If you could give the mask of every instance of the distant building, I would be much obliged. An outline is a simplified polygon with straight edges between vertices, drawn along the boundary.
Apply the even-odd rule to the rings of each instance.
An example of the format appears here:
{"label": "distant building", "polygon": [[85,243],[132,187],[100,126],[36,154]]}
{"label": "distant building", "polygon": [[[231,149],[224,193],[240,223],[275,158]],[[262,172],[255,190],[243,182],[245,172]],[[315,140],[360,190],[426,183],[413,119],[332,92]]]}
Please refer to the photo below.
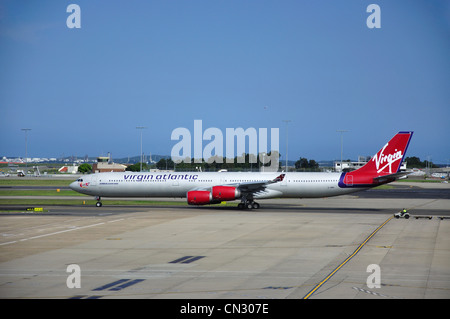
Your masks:
{"label": "distant building", "polygon": [[127,166],[121,164],[111,163],[110,158],[111,157],[98,157],[97,159],[97,163],[93,163],[92,169],[93,173],[108,172],[124,172]]}
{"label": "distant building", "polygon": [[78,166],[74,164],[75,165],[69,166],[62,166],[58,171],[61,173],[65,173],[74,174],[78,173]]}

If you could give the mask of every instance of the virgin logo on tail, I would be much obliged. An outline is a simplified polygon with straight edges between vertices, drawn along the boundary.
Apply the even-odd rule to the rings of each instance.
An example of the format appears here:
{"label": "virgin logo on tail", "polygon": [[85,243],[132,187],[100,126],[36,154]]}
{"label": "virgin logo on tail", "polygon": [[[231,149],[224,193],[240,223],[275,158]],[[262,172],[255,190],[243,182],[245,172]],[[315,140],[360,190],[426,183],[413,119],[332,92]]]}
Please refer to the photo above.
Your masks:
{"label": "virgin logo on tail", "polygon": [[[371,160],[375,162],[377,173],[379,173],[389,166],[389,173],[392,173],[392,164],[402,159],[403,158],[403,154],[401,150],[399,150],[395,149],[394,153],[386,155],[384,154],[384,150],[388,147],[389,143],[387,143],[382,149],[382,150],[373,157]],[[379,167],[384,164],[381,168]]]}
{"label": "virgin logo on tail", "polygon": [[408,132],[399,132],[378,151],[367,164],[357,170],[342,174],[339,184],[340,187],[362,187],[376,185],[380,184],[379,180],[375,180],[382,176],[390,175],[395,179],[396,177],[392,175],[398,173],[402,161],[407,149],[413,133],[412,131]]}

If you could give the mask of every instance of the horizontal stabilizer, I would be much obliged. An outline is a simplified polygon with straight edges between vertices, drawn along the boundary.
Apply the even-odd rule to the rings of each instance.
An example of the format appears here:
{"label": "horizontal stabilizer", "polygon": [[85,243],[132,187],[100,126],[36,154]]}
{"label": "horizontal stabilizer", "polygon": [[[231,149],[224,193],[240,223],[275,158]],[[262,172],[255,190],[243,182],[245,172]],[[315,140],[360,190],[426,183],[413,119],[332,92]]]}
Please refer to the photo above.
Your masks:
{"label": "horizontal stabilizer", "polygon": [[375,176],[374,181],[378,181],[376,182],[381,183],[391,182],[399,179],[410,174],[409,172],[398,172],[393,174],[376,177]]}

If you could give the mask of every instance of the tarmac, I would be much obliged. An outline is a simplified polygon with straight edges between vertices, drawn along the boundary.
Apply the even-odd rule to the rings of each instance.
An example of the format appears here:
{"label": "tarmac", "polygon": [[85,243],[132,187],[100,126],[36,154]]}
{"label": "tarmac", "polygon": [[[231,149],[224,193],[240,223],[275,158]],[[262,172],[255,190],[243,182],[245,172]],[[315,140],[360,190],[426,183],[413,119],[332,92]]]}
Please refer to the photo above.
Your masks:
{"label": "tarmac", "polygon": [[[404,184],[389,190],[368,191],[340,197],[313,199],[277,199],[260,201],[261,208],[257,210],[243,210],[223,205],[201,207],[166,205],[132,206],[109,206],[106,198],[102,208],[87,206],[50,206],[43,212],[0,212],[0,298],[30,299],[178,299],[183,300],[206,299],[246,299],[257,300],[284,299],[448,299],[450,295],[450,191],[448,184],[438,184],[431,188]],[[412,216],[408,219],[394,219],[393,214],[406,207]]]}

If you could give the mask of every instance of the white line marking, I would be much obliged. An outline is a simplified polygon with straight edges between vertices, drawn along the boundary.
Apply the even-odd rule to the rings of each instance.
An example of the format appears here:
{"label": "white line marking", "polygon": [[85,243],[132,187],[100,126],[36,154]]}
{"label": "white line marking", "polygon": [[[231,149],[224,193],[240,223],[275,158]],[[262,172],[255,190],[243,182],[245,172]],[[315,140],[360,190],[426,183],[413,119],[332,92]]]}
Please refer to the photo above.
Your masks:
{"label": "white line marking", "polygon": [[54,235],[72,231],[77,230],[93,227],[100,225],[105,224],[104,222],[100,223],[85,226],[77,227],[69,229],[42,235],[21,239],[17,241],[13,241],[4,243],[1,243],[0,246],[21,242],[29,240],[36,239],[40,238]]}

